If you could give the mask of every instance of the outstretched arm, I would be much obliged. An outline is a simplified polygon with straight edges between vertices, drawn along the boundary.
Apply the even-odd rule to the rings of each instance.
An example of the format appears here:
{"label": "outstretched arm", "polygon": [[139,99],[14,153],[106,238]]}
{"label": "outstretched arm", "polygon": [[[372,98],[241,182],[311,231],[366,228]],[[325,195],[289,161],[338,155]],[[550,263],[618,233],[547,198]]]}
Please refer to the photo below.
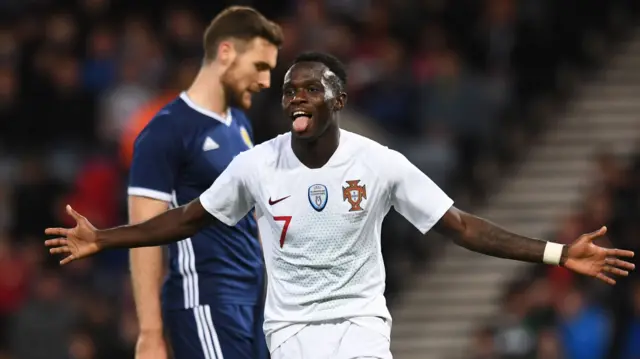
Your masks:
{"label": "outstretched arm", "polygon": [[183,206],[167,211],[141,223],[102,230],[97,230],[88,220],[67,205],[67,212],[76,220],[77,224],[75,228],[49,228],[45,230],[46,234],[61,237],[45,241],[45,245],[49,247],[52,254],[69,254],[60,262],[63,264],[92,255],[104,249],[117,248],[131,248],[156,246],[178,241],[191,236],[204,227],[219,222],[232,227],[254,207],[255,202],[251,193],[245,183],[244,176],[253,163],[244,166],[238,161],[249,161],[253,157],[244,157],[251,151],[246,151],[235,158],[228,167],[209,188],[198,198]]}
{"label": "outstretched arm", "polygon": [[155,246],[171,243],[192,236],[202,228],[217,221],[213,216],[208,213],[197,198],[188,204],[169,210],[141,223],[117,227],[110,229],[96,231],[96,241],[101,249],[120,248],[131,248]]}
{"label": "outstretched arm", "polygon": [[45,234],[60,237],[45,241],[45,246],[50,247],[50,254],[68,254],[60,263],[64,265],[72,261],[92,255],[104,249],[119,248],[132,248],[156,246],[178,241],[191,236],[203,227],[216,221],[204,208],[198,198],[186,205],[167,211],[141,223],[122,226],[104,230],[98,230],[84,217],[67,205],[67,211],[75,220],[78,224],[73,228],[49,228],[45,230]]}
{"label": "outstretched arm", "polygon": [[[546,247],[548,242],[519,235],[508,231],[488,221],[455,208],[451,207],[434,227],[436,231],[452,239],[457,244],[472,251],[496,257],[542,264]],[[564,245],[560,254],[560,265],[565,263],[569,249]]]}
{"label": "outstretched arm", "polygon": [[626,275],[635,268],[633,264],[622,260],[616,257],[634,257],[634,252],[600,247],[594,244],[594,240],[606,234],[606,226],[593,233],[583,235],[570,245],[565,246],[561,244],[530,238],[512,233],[488,221],[455,208],[452,201],[437,185],[399,153],[390,150],[380,156],[385,166],[384,174],[389,175],[391,187],[390,204],[424,234],[432,228],[453,239],[456,244],[473,251],[497,257],[535,263],[544,263],[552,265],[561,265],[575,272],[595,277],[609,284],[616,282],[605,274]]}
{"label": "outstretched arm", "polygon": [[552,265],[560,265],[580,274],[591,276],[610,284],[617,283],[607,275],[627,276],[629,271],[635,268],[634,264],[617,258],[622,257],[631,258],[635,254],[631,251],[599,247],[592,242],[606,234],[606,226],[592,233],[582,235],[571,244],[566,245],[529,238],[509,232],[488,221],[451,207],[434,227],[439,232],[452,238],[456,244],[473,251],[497,257],[535,263],[544,263]]}

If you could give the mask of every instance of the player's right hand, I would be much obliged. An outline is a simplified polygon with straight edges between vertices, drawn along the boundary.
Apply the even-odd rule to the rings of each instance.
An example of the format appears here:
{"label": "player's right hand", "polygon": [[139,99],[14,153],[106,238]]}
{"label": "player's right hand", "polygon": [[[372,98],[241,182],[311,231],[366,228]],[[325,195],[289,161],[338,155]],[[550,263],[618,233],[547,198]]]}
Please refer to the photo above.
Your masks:
{"label": "player's right hand", "polygon": [[168,359],[167,347],[162,332],[156,333],[141,333],[138,338],[136,345],[135,355],[135,359]]}
{"label": "player's right hand", "polygon": [[68,254],[60,263],[62,266],[75,260],[90,256],[100,251],[99,245],[97,242],[97,229],[84,217],[71,208],[68,204],[66,208],[68,214],[74,218],[76,222],[76,227],[71,229],[63,228],[46,228],[45,234],[60,237],[45,241],[45,246],[50,247],[50,254]]}

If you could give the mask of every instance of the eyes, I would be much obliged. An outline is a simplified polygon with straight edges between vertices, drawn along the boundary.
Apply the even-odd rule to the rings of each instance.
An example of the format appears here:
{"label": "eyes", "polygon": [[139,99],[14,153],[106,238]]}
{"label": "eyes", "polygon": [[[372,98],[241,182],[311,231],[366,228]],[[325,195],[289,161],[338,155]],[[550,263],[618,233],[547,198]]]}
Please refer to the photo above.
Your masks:
{"label": "eyes", "polygon": [[[303,90],[310,94],[315,94],[320,93],[323,91],[322,87],[315,85],[310,85],[300,89],[298,90]],[[296,89],[292,87],[284,87],[283,92],[284,96],[291,97],[295,96],[298,89]]]}

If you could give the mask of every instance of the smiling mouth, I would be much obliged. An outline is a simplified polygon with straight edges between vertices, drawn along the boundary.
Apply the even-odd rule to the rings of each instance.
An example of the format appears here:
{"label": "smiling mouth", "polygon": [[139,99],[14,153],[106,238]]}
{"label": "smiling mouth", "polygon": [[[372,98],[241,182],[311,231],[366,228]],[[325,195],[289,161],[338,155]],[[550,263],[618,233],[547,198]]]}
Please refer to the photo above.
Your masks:
{"label": "smiling mouth", "polygon": [[306,131],[309,126],[312,117],[311,113],[303,111],[296,111],[292,113],[293,126],[293,130],[297,132],[302,132]]}

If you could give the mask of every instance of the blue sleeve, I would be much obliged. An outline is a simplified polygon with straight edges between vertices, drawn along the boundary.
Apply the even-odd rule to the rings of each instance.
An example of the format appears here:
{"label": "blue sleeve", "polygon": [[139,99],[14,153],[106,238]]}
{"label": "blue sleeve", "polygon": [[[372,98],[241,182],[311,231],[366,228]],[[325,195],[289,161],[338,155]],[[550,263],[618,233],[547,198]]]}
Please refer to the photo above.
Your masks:
{"label": "blue sleeve", "polygon": [[182,152],[181,138],[167,115],[153,119],[138,136],[134,144],[133,157],[129,177],[128,195],[141,196],[168,202],[172,202],[172,194]]}

